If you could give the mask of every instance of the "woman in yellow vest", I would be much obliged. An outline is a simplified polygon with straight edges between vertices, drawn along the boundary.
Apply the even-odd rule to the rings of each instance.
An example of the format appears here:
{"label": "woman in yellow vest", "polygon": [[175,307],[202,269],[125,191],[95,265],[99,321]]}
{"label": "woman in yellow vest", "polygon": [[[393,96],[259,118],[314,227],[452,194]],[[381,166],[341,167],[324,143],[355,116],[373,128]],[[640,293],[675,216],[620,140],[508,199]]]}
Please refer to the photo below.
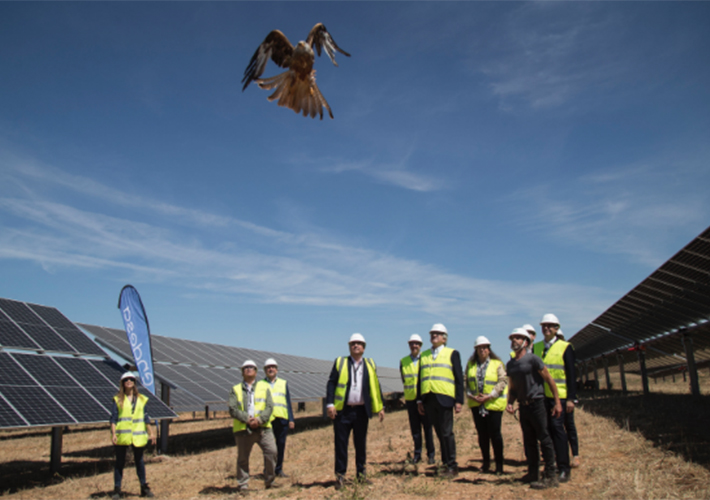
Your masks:
{"label": "woman in yellow vest", "polygon": [[149,439],[154,446],[156,442],[155,432],[150,423],[150,418],[144,409],[148,398],[138,392],[135,376],[130,372],[126,372],[121,377],[119,390],[115,397],[112,412],[110,419],[112,440],[116,456],[116,462],[114,470],[114,485],[113,500],[118,500],[121,495],[121,485],[127,450],[132,446],[137,474],[141,485],[141,497],[154,497],[146,481],[145,467],[143,455]]}
{"label": "woman in yellow vest", "polygon": [[495,474],[503,474],[503,440],[501,430],[502,416],[507,404],[507,377],[504,365],[497,355],[490,350],[490,343],[485,336],[480,336],[475,340],[474,352],[468,361],[465,374],[468,405],[471,409],[478,436],[478,440],[483,459],[482,472],[490,472],[490,444],[493,447],[496,465]]}

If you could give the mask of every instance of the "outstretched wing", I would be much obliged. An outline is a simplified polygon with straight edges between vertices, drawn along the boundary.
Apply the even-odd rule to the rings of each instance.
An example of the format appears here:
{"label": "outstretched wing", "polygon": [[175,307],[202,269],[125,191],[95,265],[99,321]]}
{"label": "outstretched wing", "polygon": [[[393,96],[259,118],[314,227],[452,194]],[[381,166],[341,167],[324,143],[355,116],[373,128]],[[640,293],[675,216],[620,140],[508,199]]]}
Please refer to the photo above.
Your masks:
{"label": "outstretched wing", "polygon": [[322,23],[317,23],[311,30],[306,41],[308,45],[315,49],[319,56],[321,55],[321,49],[325,50],[334,65],[338,66],[335,60],[335,50],[350,58],[350,54],[341,49],[335,42]]}
{"label": "outstretched wing", "polygon": [[269,59],[272,59],[279,67],[288,67],[294,48],[285,35],[280,30],[272,30],[258,48],[251,59],[244,73],[242,83],[244,83],[243,92],[251,82],[261,76]]}

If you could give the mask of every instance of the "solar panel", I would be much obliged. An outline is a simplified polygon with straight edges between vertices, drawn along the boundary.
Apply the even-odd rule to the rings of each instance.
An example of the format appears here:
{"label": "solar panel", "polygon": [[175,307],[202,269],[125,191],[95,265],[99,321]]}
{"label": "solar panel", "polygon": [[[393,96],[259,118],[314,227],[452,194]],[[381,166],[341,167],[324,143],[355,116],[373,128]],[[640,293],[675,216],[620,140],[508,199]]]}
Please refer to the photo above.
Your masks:
{"label": "solar panel", "polygon": [[60,366],[55,363],[51,357],[28,354],[21,354],[15,353],[12,357],[42,386],[60,386],[65,387],[74,386],[78,386],[77,382],[68,375]]}
{"label": "solar panel", "polygon": [[63,406],[78,422],[83,423],[96,422],[108,420],[110,413],[105,406],[98,403],[85,389],[78,387],[46,387],[47,392]]}
{"label": "solar panel", "polygon": [[49,425],[58,425],[75,424],[76,422],[43,388],[36,386],[1,386],[0,392],[16,411],[20,415],[32,426]]}
{"label": "solar panel", "polygon": [[7,347],[12,347],[71,353],[80,353],[104,356],[104,352],[63,315],[57,309],[44,306],[5,299],[0,299],[0,345]]}
{"label": "solar panel", "polygon": [[0,428],[11,428],[25,426],[29,424],[20,416],[17,413],[4,398],[0,393]]}
{"label": "solar panel", "polygon": [[0,372],[2,375],[0,378],[0,385],[4,385],[27,386],[36,385],[36,383],[26,372],[8,353],[0,352]]}
{"label": "solar panel", "polygon": [[39,345],[32,341],[30,337],[26,334],[16,325],[0,310],[0,345],[26,348],[33,349],[40,349]]}

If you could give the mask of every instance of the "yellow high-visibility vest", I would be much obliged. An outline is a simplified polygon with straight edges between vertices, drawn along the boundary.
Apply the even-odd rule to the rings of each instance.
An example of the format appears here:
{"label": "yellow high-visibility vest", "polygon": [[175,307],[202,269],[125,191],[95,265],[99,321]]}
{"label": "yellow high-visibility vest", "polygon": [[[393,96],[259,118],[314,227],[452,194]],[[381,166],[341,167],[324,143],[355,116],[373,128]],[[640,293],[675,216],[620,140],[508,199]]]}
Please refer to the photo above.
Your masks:
{"label": "yellow high-visibility vest", "polygon": [[[338,382],[335,389],[334,406],[337,411],[341,411],[345,404],[345,395],[349,379],[349,369],[347,361],[348,357],[338,357],[335,364],[338,366],[339,376]],[[370,394],[372,411],[373,415],[380,412],[383,408],[383,404],[381,396],[379,383],[376,371],[376,366],[374,362],[371,358],[363,358],[368,373]]]}
{"label": "yellow high-visibility vest", "polygon": [[132,445],[136,447],[143,447],[147,445],[148,441],[148,435],[146,426],[144,408],[148,399],[145,395],[139,394],[134,409],[128,398],[124,396],[123,405],[118,405],[119,401],[118,396],[113,397],[119,409],[118,421],[116,425],[116,430],[117,444],[124,446]]}
{"label": "yellow high-visibility vest", "polygon": [[[269,383],[262,380],[256,382],[254,389],[254,417],[258,418],[266,407],[267,394],[270,392],[270,387]],[[241,383],[233,387],[237,398],[237,402],[239,409],[246,412],[246,404],[244,403],[243,388]],[[235,433],[246,429],[247,424],[237,419],[233,419],[233,432]],[[259,427],[270,428],[272,427],[271,423],[274,418],[273,410],[270,419]]]}
{"label": "yellow high-visibility vest", "polygon": [[279,418],[288,419],[288,401],[286,396],[287,392],[287,381],[277,377],[273,384],[273,385],[266,379],[263,380],[270,385],[272,390],[273,412],[272,414],[274,418]]}
{"label": "yellow high-visibility vest", "polygon": [[[564,362],[563,355],[569,343],[561,340],[556,340],[545,355],[543,361],[551,376],[557,386],[559,399],[567,399],[567,388]],[[553,398],[554,396],[548,383],[546,381],[544,387],[546,397]]]}
{"label": "yellow high-visibility vest", "polygon": [[410,354],[401,359],[401,371],[404,381],[404,396],[406,401],[412,401],[416,400],[418,375],[419,371],[419,361],[412,361]]}
{"label": "yellow high-visibility vest", "polygon": [[[498,366],[503,364],[500,360],[491,359],[486,370],[483,389],[479,391],[477,380],[477,376],[478,364],[469,360],[466,370],[469,390],[475,395],[482,393],[485,395],[491,393],[498,382]],[[507,404],[508,387],[506,386],[502,394],[499,394],[497,398],[488,400],[484,403],[484,407],[490,411],[504,411]],[[477,407],[481,404],[472,399],[468,398],[468,407]]]}
{"label": "yellow high-visibility vest", "polygon": [[435,361],[430,348],[422,354],[420,358],[420,374],[421,396],[430,392],[437,394],[441,394],[455,398],[455,381],[451,357],[454,350],[443,345]]}

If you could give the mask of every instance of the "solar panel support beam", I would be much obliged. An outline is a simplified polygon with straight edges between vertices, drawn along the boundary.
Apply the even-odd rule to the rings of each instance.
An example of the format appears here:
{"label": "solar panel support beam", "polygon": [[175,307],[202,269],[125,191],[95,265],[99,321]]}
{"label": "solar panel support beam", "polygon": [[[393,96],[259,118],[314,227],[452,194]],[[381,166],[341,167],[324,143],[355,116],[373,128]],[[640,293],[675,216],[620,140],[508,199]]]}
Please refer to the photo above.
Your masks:
{"label": "solar panel support beam", "polygon": [[645,360],[645,353],[641,346],[638,346],[638,351],[637,351],[641,375],[642,379],[643,395],[649,395],[650,392],[649,388],[648,377]]}
{"label": "solar panel support beam", "polygon": [[50,464],[50,473],[53,475],[59,472],[61,467],[62,442],[63,440],[63,426],[53,426],[51,433],[51,441]]}
{"label": "solar panel support beam", "polygon": [[610,379],[609,371],[608,360],[606,356],[604,356],[603,359],[603,365],[605,373],[606,387],[607,390],[611,390],[612,387]]}
{"label": "solar panel support beam", "polygon": [[[168,445],[169,429],[170,419],[162,419],[160,422],[160,435],[159,452],[162,454],[167,454]],[[170,406],[170,386],[164,383],[161,383],[161,400],[167,405],[165,406]]]}
{"label": "solar panel support beam", "polygon": [[690,385],[691,393],[695,398],[700,396],[697,368],[695,363],[693,347],[692,336],[690,332],[684,331],[682,338],[683,344],[685,349],[688,371],[690,378]]}
{"label": "solar panel support beam", "polygon": [[617,351],[617,362],[619,367],[619,371],[622,389],[622,391],[625,395],[627,392],[627,387],[625,375],[624,364],[623,356],[619,353]]}

